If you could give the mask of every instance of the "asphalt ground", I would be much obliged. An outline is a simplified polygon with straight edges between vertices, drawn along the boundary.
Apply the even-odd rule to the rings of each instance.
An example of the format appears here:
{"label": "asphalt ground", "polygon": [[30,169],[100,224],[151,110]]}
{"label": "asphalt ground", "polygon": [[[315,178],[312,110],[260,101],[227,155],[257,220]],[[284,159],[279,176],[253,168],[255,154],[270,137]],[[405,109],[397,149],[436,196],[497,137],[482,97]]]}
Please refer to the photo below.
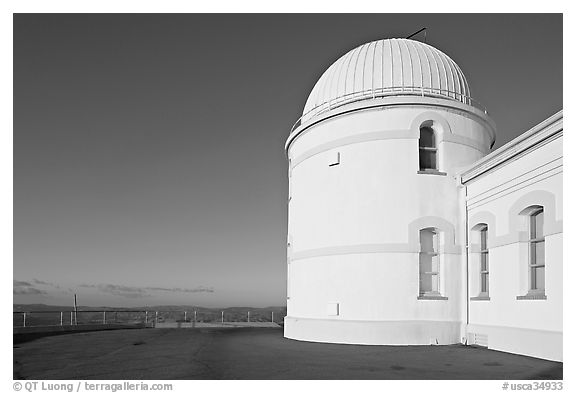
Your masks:
{"label": "asphalt ground", "polygon": [[562,379],[564,364],[545,360],[463,345],[437,346],[373,346],[312,343],[285,339],[281,328],[184,328],[180,329],[137,329],[101,331],[47,337],[13,345],[13,379],[55,380],[62,379],[108,380],[113,379],[143,380],[212,379],[285,380],[359,380],[363,379],[380,380],[483,380]]}

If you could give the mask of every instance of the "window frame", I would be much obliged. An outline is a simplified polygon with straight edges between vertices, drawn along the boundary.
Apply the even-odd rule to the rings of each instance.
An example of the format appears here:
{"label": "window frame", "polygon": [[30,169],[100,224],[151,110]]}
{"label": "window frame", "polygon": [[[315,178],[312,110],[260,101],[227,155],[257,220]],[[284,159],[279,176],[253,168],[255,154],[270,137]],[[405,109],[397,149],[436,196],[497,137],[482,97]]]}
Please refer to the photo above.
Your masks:
{"label": "window frame", "polygon": [[[525,217],[525,221],[524,227],[527,231],[526,248],[527,256],[527,267],[528,271],[525,273],[527,277],[527,281],[526,285],[527,291],[525,295],[517,296],[516,300],[547,300],[545,292],[546,288],[545,276],[546,278],[545,243],[545,235],[544,231],[545,223],[545,207],[541,205],[533,205],[524,209],[520,214]],[[543,269],[544,277],[542,288],[537,288],[536,281],[537,269]],[[538,243],[542,243],[544,247],[544,251],[542,256],[543,260],[538,262],[536,248]],[[541,214],[541,227],[537,229],[537,224],[536,219]],[[538,232],[541,232],[541,236],[537,236]]]}
{"label": "window frame", "polygon": [[[528,294],[545,294],[545,254],[542,261],[538,261],[537,244],[542,243],[545,252],[545,237],[543,232],[544,226],[544,207],[539,207],[531,211],[528,218],[528,242],[529,246],[528,251],[529,258],[528,262],[529,272],[529,286]],[[544,272],[544,283],[542,288],[537,288],[537,270],[541,268]],[[540,230],[542,234],[541,236],[537,236],[538,230],[537,216],[541,214],[542,216],[542,221]]]}
{"label": "window frame", "polygon": [[480,260],[480,290],[479,297],[489,297],[489,277],[489,259],[488,236],[488,226],[484,225],[478,230],[480,238],[480,248],[479,252]]}
{"label": "window frame", "polygon": [[[419,153],[419,172],[439,172],[438,157],[437,131],[430,125],[424,124],[419,127],[418,151]],[[428,156],[433,153],[434,161],[433,159],[434,164],[433,167],[425,167],[421,158],[421,152]],[[422,138],[423,130],[430,131],[432,136],[432,141],[431,146],[427,146],[422,144],[423,136]]]}
{"label": "window frame", "polygon": [[[419,229],[419,245],[420,249],[418,255],[418,268],[419,278],[418,299],[423,300],[445,300],[448,298],[441,295],[441,254],[439,249],[440,243],[440,232],[439,228],[430,227],[426,228]],[[433,265],[433,260],[431,260],[431,264],[430,271],[423,271],[422,266],[422,258],[423,254],[432,258],[437,257],[437,266],[435,270],[432,269]],[[422,288],[423,277],[431,277],[436,275],[436,286],[430,291],[423,291]],[[422,234],[427,231],[432,232],[432,250],[423,250],[422,243],[423,238]]]}

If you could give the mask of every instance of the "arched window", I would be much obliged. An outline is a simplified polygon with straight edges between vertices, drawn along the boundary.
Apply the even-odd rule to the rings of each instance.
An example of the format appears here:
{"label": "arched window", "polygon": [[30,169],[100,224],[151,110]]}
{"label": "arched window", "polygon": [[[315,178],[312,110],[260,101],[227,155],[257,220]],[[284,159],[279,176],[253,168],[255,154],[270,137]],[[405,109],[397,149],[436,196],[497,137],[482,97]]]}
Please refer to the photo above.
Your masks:
{"label": "arched window", "polygon": [[420,231],[420,244],[419,267],[420,284],[419,291],[420,296],[440,296],[440,288],[439,283],[440,277],[438,245],[438,232],[436,228],[426,228],[421,230]]}
{"label": "arched window", "polygon": [[436,136],[434,130],[430,126],[426,124],[420,127],[419,148],[419,166],[421,171],[434,171],[438,170],[437,163],[437,157]]}
{"label": "arched window", "polygon": [[479,252],[480,256],[480,292],[479,296],[489,296],[489,260],[488,241],[487,243],[488,235],[488,225],[483,225],[479,230],[480,244],[480,248]]}
{"label": "arched window", "polygon": [[543,232],[544,216],[544,208],[540,206],[533,209],[529,216],[529,257],[530,279],[530,292],[535,293],[544,293],[545,287],[545,240]]}

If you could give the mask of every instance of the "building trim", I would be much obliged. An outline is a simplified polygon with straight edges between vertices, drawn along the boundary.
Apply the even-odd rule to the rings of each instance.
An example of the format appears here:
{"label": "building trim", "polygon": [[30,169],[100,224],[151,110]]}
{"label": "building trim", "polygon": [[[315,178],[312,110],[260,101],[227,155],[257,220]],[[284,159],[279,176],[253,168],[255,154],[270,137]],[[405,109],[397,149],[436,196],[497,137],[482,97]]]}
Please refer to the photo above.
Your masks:
{"label": "building trim", "polygon": [[421,295],[419,296],[417,296],[417,300],[448,300],[448,297],[442,296],[441,296]]}
{"label": "building trim", "polygon": [[488,296],[477,296],[473,297],[470,297],[470,301],[490,301],[490,297]]}
{"label": "building trim", "polygon": [[311,157],[329,150],[354,144],[375,141],[405,139],[410,140],[419,138],[418,136],[413,134],[411,130],[390,130],[386,131],[378,131],[370,132],[339,138],[335,140],[318,145],[314,148],[310,149],[291,160],[291,169],[293,169],[302,162]]}
{"label": "building trim", "polygon": [[540,182],[563,172],[563,165],[561,162],[560,164],[541,171],[533,175],[532,174],[543,167],[539,167],[534,170],[528,171],[519,176],[499,184],[484,192],[480,193],[468,198],[468,205],[470,210],[512,193]]}
{"label": "building trim", "polygon": [[519,300],[546,300],[547,298],[547,296],[543,293],[537,294],[533,294],[527,293],[529,294],[517,296],[516,299]]}
{"label": "building trim", "polygon": [[[522,218],[520,214],[522,210],[531,205],[540,205],[544,207],[545,217],[544,231],[543,235],[547,237],[563,233],[563,219],[556,219],[556,200],[554,194],[547,191],[539,190],[534,190],[518,198],[515,202],[510,205],[508,212],[508,233],[496,236],[497,230],[496,217],[490,211],[484,210],[477,211],[468,219],[467,226],[468,231],[480,223],[487,224],[489,229],[488,236],[488,247],[491,249],[509,245],[528,242],[528,234],[522,227]],[[473,244],[469,244],[469,249],[471,253],[475,252],[475,248]]]}
{"label": "building trim", "polygon": [[[333,149],[354,144],[373,141],[396,140],[400,139],[411,140],[418,140],[419,133],[409,129],[404,130],[388,130],[365,132],[359,132],[358,134],[340,138],[321,144],[302,153],[298,156],[290,159],[290,171],[307,159],[324,152]],[[439,144],[446,143],[452,143],[467,146],[484,154],[487,152],[482,149],[478,141],[462,136],[449,133],[444,133],[438,142]]]}
{"label": "building trim", "polygon": [[496,134],[494,121],[483,112],[469,105],[448,99],[413,96],[402,96],[400,97],[387,97],[353,103],[335,109],[313,118],[302,124],[291,132],[285,144],[285,151],[288,153],[290,146],[294,140],[315,125],[323,121],[339,116],[362,110],[379,109],[388,109],[396,107],[426,107],[456,110],[459,114],[465,114],[474,118],[485,124],[488,131],[493,140]]}
{"label": "building trim", "polygon": [[561,136],[563,131],[563,110],[561,110],[550,117],[501,147],[478,161],[460,174],[461,182],[463,184],[496,168],[512,160],[516,159],[549,142]]}
{"label": "building trim", "polygon": [[[419,254],[419,249],[412,247],[407,243],[385,243],[381,244],[363,244],[353,245],[335,246],[312,249],[305,250],[292,253],[289,257],[291,261],[320,257],[334,256],[339,255],[359,254],[388,253]],[[460,255],[462,249],[458,246],[453,246],[443,251],[440,250],[439,254],[449,254]]]}

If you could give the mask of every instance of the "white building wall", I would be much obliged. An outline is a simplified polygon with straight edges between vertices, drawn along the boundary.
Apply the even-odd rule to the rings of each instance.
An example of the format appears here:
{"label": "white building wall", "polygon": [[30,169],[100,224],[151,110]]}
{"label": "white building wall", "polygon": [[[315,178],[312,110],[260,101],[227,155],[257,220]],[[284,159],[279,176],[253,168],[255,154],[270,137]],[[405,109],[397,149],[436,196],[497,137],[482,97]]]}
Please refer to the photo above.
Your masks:
{"label": "white building wall", "polygon": [[[477,223],[488,223],[488,236],[490,281],[489,300],[474,300],[479,291],[479,256],[472,231],[469,258],[469,324],[466,329],[468,339],[473,343],[476,337],[489,348],[554,360],[562,360],[562,137],[562,113],[551,121],[547,121],[493,154],[495,158],[484,163],[485,168],[475,174],[473,169],[462,175],[465,180],[469,232]],[[531,205],[544,205],[545,267],[545,299],[525,299],[529,283],[527,218],[519,213]]]}
{"label": "white building wall", "polygon": [[[462,105],[447,109],[436,104],[446,105],[447,100],[428,99],[425,104],[356,111],[321,121],[307,129],[290,143],[288,153],[291,165],[290,176],[288,279],[288,315],[285,321],[285,337],[305,340],[370,344],[408,344],[453,343],[461,341],[462,301],[462,245],[466,243],[457,230],[461,217],[456,171],[477,160],[489,150],[493,132],[487,119],[472,110],[463,110]],[[441,268],[440,281],[442,300],[419,300],[419,230],[427,227],[437,227],[443,231],[440,238]],[[419,174],[418,141],[420,124],[431,119],[438,134],[439,168],[444,174]]]}

